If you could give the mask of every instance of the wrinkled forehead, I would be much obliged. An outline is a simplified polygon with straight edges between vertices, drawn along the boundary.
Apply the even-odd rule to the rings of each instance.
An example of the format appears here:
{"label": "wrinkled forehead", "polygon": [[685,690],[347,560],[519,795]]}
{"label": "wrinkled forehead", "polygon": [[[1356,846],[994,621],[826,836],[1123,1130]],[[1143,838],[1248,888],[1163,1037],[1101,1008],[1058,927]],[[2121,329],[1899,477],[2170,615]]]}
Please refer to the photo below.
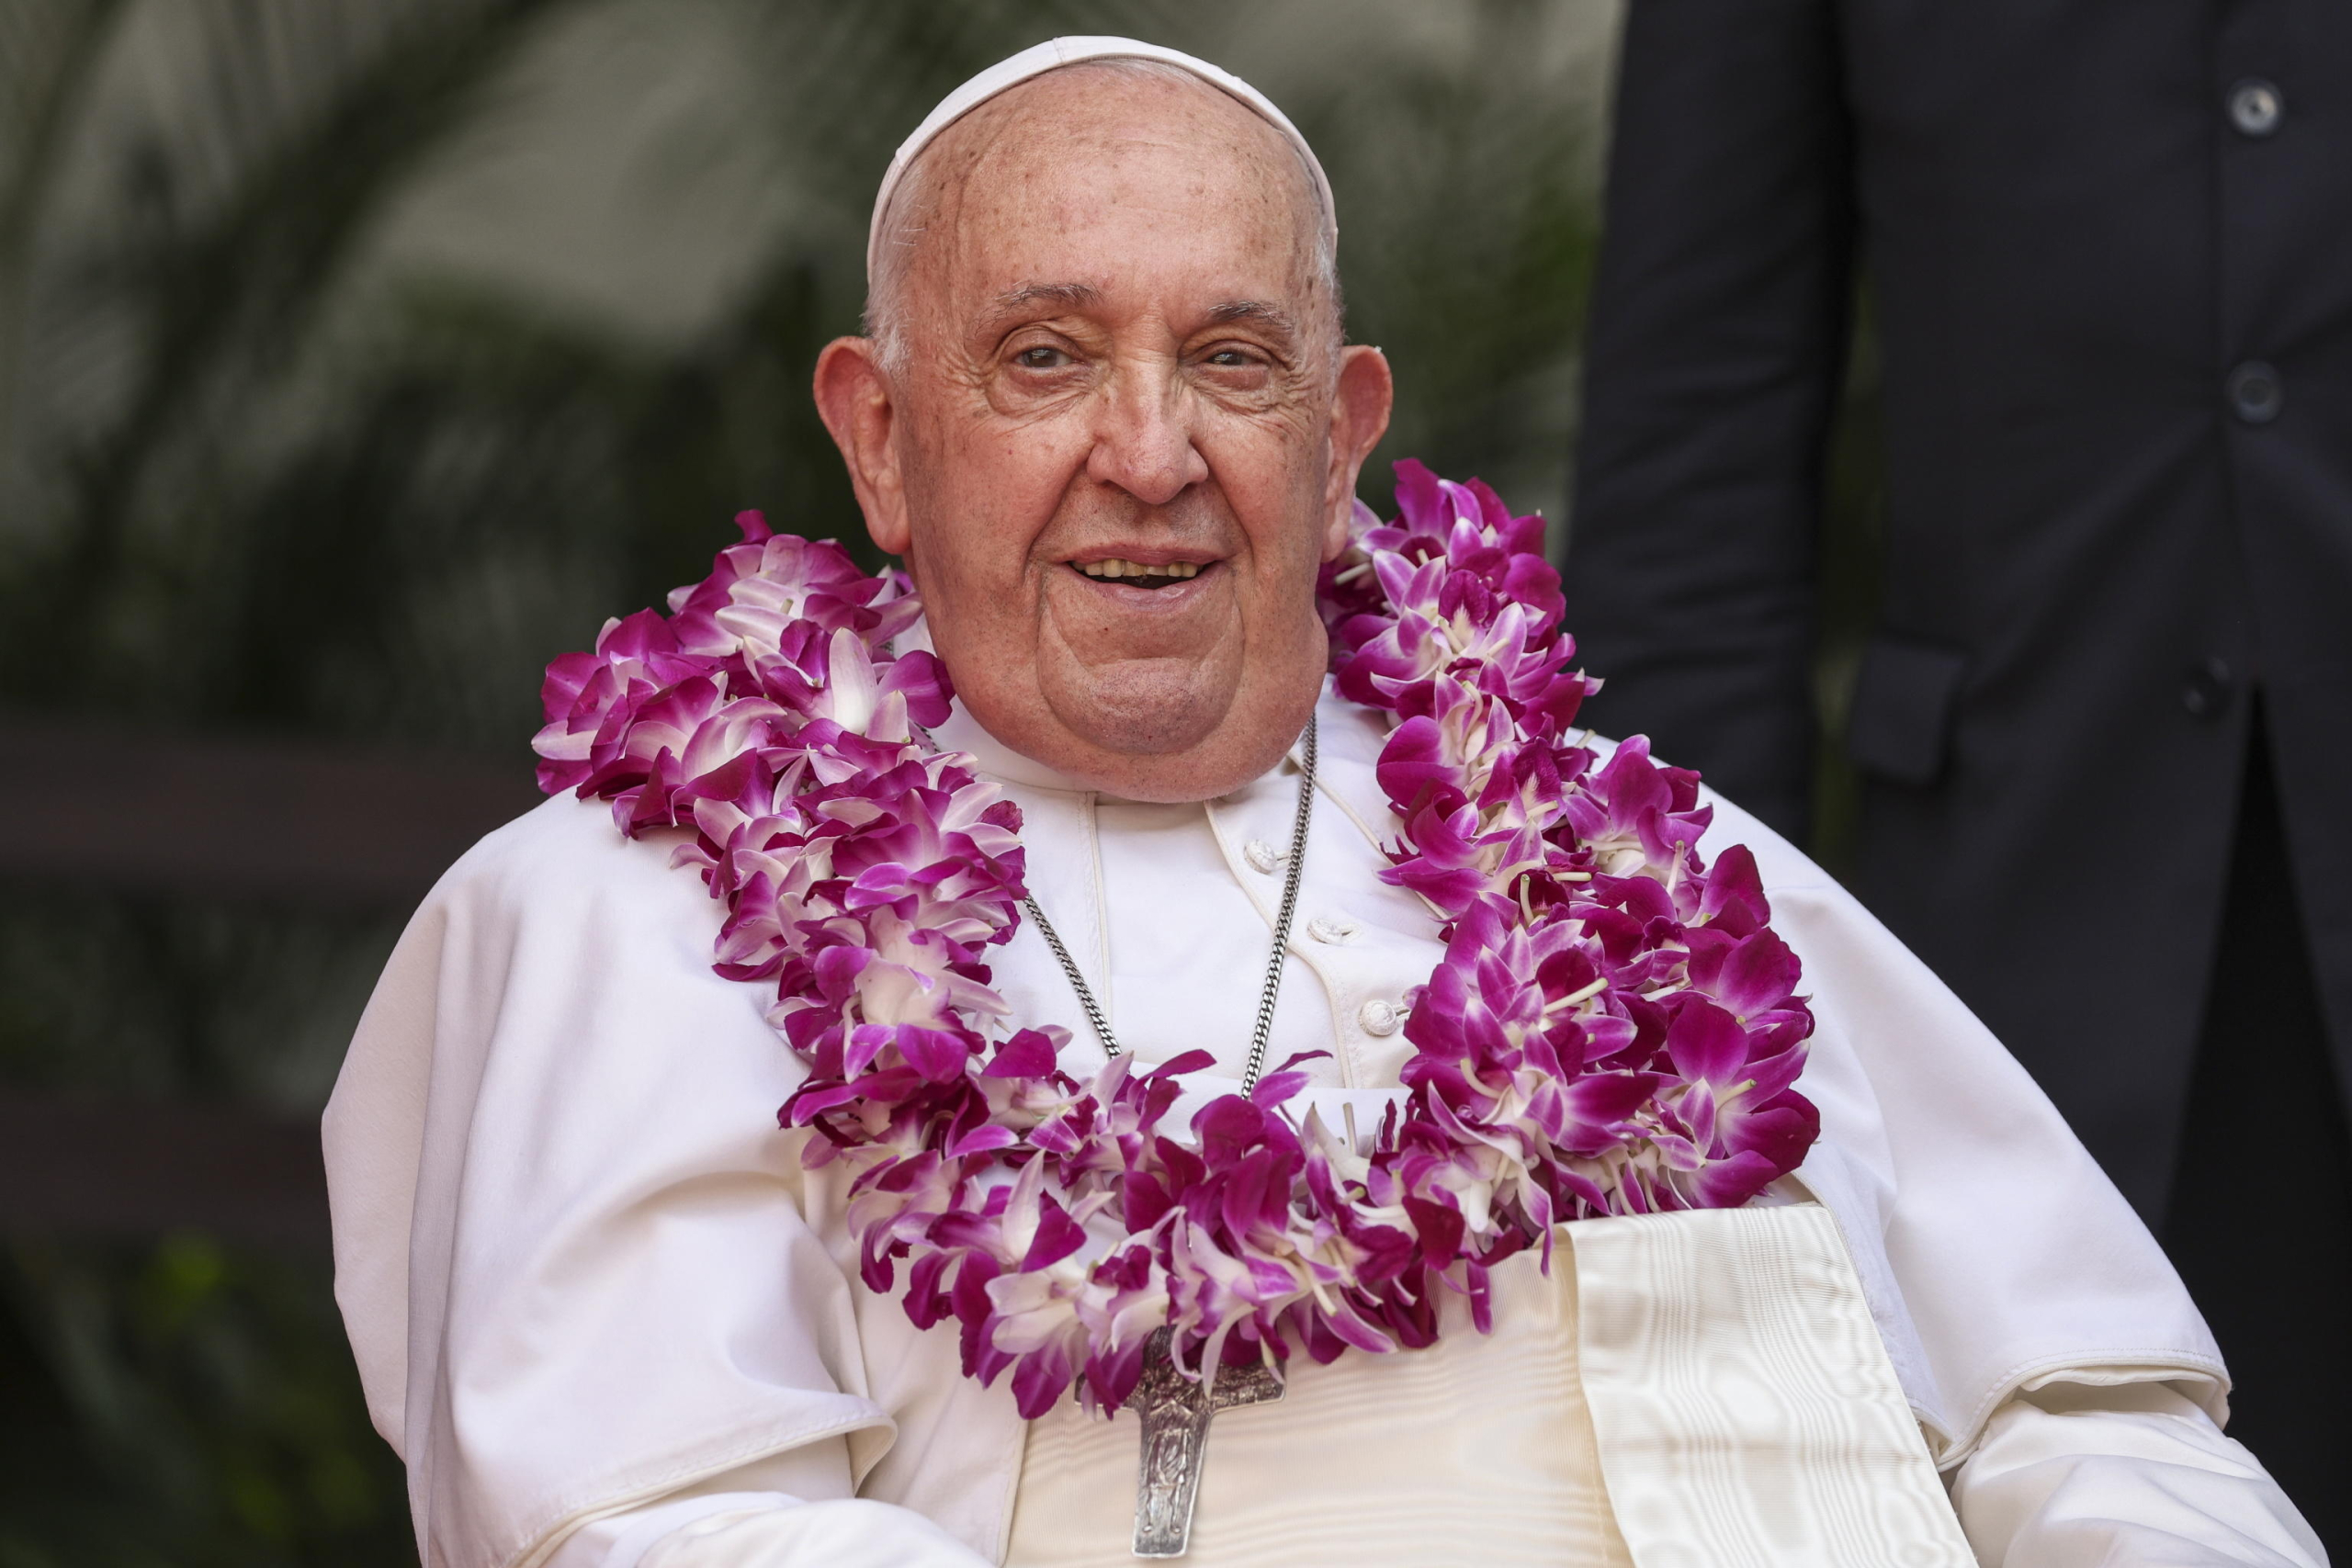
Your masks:
{"label": "wrinkled forehead", "polygon": [[908,246],[917,272],[959,294],[967,287],[994,287],[1006,270],[1102,286],[1145,260],[1161,263],[1181,253],[1213,266],[1305,276],[1311,272],[1324,212],[1310,172],[1286,136],[1251,109],[1209,84],[1172,74],[1140,74],[1092,62],[1068,66],[1025,82],[967,115],[924,148],[900,180],[888,241]]}

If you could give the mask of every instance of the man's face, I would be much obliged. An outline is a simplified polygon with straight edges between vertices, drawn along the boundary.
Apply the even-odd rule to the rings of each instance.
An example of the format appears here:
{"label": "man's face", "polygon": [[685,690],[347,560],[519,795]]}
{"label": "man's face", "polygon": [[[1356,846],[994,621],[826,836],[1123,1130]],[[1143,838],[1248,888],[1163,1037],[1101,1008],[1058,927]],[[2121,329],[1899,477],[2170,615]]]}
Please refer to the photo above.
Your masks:
{"label": "man's face", "polygon": [[959,124],[929,149],[931,205],[900,297],[907,361],[894,376],[865,382],[866,423],[888,420],[876,441],[844,440],[877,542],[906,556],[959,698],[1001,741],[1089,784],[1140,798],[1184,799],[1221,793],[1272,766],[1303,727],[1319,687],[1327,649],[1312,601],[1317,565],[1342,547],[1356,469],[1386,420],[1387,379],[1374,350],[1341,351],[1313,255],[1318,213],[1299,162],[1271,126],[1214,89],[1078,69],[1028,83]]}

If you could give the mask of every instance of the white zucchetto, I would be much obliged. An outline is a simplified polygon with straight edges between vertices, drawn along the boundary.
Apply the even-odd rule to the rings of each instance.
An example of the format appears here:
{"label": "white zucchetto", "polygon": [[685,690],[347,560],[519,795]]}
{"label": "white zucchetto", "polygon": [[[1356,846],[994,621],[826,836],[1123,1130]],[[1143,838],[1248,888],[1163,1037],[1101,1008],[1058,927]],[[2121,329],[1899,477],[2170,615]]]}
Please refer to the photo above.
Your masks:
{"label": "white zucchetto", "polygon": [[1261,92],[1227,72],[1182,51],[1130,39],[1107,36],[1073,36],[1055,39],[1023,51],[976,74],[948,95],[897,150],[877,191],[870,224],[866,263],[869,284],[877,274],[888,209],[897,187],[918,154],[943,132],[979,106],[1028,80],[1058,68],[1091,61],[1133,60],[1155,62],[1184,70],[1237,99],[1274,127],[1295,149],[1312,177],[1320,209],[1324,243],[1336,254],[1337,234],[1336,206],[1329,180],[1316,154],[1293,122]]}

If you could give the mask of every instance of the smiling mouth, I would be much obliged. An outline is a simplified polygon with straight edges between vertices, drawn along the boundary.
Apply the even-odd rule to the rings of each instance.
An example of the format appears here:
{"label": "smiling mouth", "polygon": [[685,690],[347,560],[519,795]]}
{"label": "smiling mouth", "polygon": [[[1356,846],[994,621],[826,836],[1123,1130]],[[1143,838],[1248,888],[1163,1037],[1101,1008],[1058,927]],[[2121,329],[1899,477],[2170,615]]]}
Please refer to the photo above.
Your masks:
{"label": "smiling mouth", "polygon": [[1101,560],[1069,563],[1074,570],[1093,581],[1116,581],[1125,586],[1150,590],[1161,590],[1173,587],[1195,578],[1210,563],[1175,562],[1158,564],[1139,563],[1114,558]]}

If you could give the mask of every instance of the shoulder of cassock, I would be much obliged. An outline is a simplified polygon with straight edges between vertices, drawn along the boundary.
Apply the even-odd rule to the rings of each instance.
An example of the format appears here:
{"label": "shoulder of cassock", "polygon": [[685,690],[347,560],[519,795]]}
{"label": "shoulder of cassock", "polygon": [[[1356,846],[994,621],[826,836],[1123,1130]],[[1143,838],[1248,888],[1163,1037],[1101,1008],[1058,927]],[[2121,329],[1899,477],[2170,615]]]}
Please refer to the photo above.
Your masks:
{"label": "shoulder of cassock", "polygon": [[[763,1020],[764,990],[711,972],[720,912],[694,872],[669,864],[681,835],[624,840],[605,806],[562,796],[487,837],[443,876],[404,933],[356,1034],[324,1123],[341,1302],[376,1426],[406,1460],[426,1563],[526,1561],[555,1532],[793,1445],[846,1433],[858,1476],[878,1463],[909,1412],[868,1344],[886,1314],[860,1313],[839,1227],[811,1223],[794,1143],[774,1119],[801,1069]],[[1943,1464],[1959,1463],[2003,1402],[2045,1382],[2174,1381],[2220,1416],[2224,1376],[2210,1335],[2154,1241],[2026,1075],[1953,995],[1828,876],[1755,818],[1716,796],[1703,852],[1743,841],[1755,852],[1778,929],[1800,956],[1818,1024],[1801,1089],[1821,1108],[1823,1134],[1798,1179],[1837,1213],[1895,1369]],[[1324,787],[1374,840],[1395,831],[1373,771],[1385,728],[1377,716],[1327,699],[1321,716]],[[1006,1429],[1006,1401],[956,1379],[920,1424],[961,1417],[992,1434]],[[953,1442],[889,1463],[987,1468]]]}

